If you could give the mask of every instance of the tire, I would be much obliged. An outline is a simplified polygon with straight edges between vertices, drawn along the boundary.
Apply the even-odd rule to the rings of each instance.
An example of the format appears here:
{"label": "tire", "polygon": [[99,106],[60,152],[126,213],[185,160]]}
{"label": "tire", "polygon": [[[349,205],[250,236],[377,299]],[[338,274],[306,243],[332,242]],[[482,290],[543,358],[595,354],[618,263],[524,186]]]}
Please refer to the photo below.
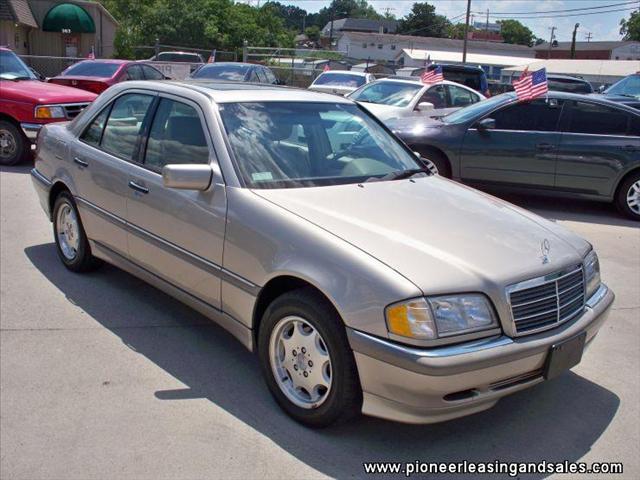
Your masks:
{"label": "tire", "polygon": [[[319,428],[346,421],[358,415],[362,405],[362,393],[353,353],[348,343],[345,328],[342,321],[332,306],[325,298],[312,288],[302,288],[284,294],[273,301],[263,315],[258,336],[258,353],[267,386],[281,408],[295,420],[307,426]],[[298,383],[308,382],[312,384],[318,377],[325,380],[329,388],[316,388],[313,399],[307,390],[294,388],[293,378]],[[282,372],[282,380],[276,380],[276,372]],[[290,348],[285,347],[284,342],[289,342]],[[289,335],[291,340],[284,340]]]}
{"label": "tire", "polygon": [[451,169],[448,161],[445,156],[438,152],[434,151],[425,151],[420,153],[422,157],[422,162],[425,163],[425,168],[433,171],[433,166],[437,170],[437,174],[441,175],[443,177],[447,178],[451,178]]}
{"label": "tire", "polygon": [[12,123],[4,120],[0,120],[0,165],[7,166],[15,165],[27,159],[30,149],[30,143],[18,128]]}
{"label": "tire", "polygon": [[631,174],[621,183],[617,191],[615,201],[616,205],[620,212],[628,217],[637,221],[640,221],[640,171]]}
{"label": "tire", "polygon": [[56,198],[54,205],[53,216],[53,229],[54,237],[58,254],[62,262],[66,268],[74,272],[85,272],[93,270],[101,265],[100,260],[94,257],[91,253],[90,247],[76,206],[72,196],[68,191],[62,191]]}

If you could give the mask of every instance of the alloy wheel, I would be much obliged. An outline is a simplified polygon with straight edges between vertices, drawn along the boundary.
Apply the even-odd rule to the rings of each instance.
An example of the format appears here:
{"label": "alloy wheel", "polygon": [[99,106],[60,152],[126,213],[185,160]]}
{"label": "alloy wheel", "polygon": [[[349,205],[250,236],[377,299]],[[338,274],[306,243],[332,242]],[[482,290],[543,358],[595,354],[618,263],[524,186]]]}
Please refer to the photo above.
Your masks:
{"label": "alloy wheel", "polygon": [[68,260],[74,260],[77,255],[80,239],[80,232],[78,220],[75,212],[70,204],[65,203],[59,208],[56,220],[56,229],[59,245],[64,257]]}
{"label": "alloy wheel", "polygon": [[9,130],[2,128],[4,129],[0,129],[0,157],[5,158],[11,158],[14,156],[17,149],[17,142],[13,134]]}
{"label": "alloy wheel", "polygon": [[636,214],[640,215],[640,180],[635,181],[637,182],[632,183],[627,193],[626,197],[626,201],[629,208]]}

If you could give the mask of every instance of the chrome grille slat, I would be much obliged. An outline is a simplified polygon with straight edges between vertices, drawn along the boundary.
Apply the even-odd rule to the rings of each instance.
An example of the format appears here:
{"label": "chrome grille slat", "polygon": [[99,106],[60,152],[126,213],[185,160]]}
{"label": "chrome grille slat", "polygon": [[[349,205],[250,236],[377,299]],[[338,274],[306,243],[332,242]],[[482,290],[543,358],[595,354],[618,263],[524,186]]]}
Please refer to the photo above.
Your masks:
{"label": "chrome grille slat", "polygon": [[529,280],[512,286],[507,289],[511,308],[512,317],[515,327],[516,333],[520,335],[529,334],[554,327],[573,318],[584,310],[585,293],[584,273],[581,264],[568,269],[545,277]]}
{"label": "chrome grille slat", "polygon": [[65,104],[61,105],[65,112],[66,118],[71,119],[75,118],[81,111],[89,105],[89,103],[82,103],[78,104]]}

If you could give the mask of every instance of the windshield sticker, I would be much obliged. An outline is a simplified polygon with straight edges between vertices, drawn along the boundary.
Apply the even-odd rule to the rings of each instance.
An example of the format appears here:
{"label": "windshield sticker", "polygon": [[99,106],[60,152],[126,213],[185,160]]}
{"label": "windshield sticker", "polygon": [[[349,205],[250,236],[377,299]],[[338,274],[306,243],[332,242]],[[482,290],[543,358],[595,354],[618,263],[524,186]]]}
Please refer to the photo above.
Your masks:
{"label": "windshield sticker", "polygon": [[257,173],[252,173],[252,180],[255,181],[268,181],[273,179],[272,174],[271,172],[255,172]]}

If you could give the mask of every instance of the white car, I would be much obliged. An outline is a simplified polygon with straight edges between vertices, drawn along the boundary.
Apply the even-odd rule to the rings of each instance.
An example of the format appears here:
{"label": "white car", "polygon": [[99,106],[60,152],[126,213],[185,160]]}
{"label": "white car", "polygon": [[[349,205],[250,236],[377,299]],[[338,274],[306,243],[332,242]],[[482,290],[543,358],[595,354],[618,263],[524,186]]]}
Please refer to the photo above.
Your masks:
{"label": "white car", "polygon": [[474,90],[458,83],[445,80],[441,82],[430,84],[423,84],[419,77],[413,79],[406,79],[391,78],[379,80],[363,86],[347,96],[360,103],[383,122],[394,119],[416,115],[427,115],[431,117],[440,117],[448,114],[460,108],[473,104],[485,99],[485,97]]}
{"label": "white car", "polygon": [[327,71],[320,74],[308,88],[314,91],[336,94],[344,96],[354,91],[364,85],[374,81],[375,77],[371,73],[348,71],[339,71]]}

